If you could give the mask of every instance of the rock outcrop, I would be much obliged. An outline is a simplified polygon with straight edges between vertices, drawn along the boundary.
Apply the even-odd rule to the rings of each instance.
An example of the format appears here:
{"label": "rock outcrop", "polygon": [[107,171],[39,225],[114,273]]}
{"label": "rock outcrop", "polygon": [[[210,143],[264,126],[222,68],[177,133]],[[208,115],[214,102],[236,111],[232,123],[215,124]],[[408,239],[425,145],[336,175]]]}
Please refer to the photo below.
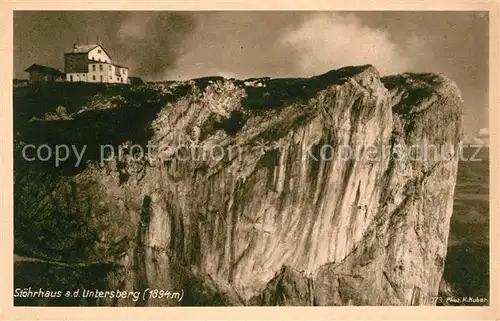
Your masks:
{"label": "rock outcrop", "polygon": [[[32,186],[40,195],[27,201],[30,187],[16,187],[16,196],[23,208],[16,209],[16,225],[27,226],[26,220],[57,220],[57,213],[64,212],[74,224],[66,230],[68,242],[49,248],[34,244],[48,241],[19,232],[16,236],[25,248],[37,248],[39,252],[54,259],[78,262],[106,262],[116,266],[104,276],[108,289],[135,290],[156,289],[183,290],[183,301],[157,297],[146,300],[102,300],[99,304],[118,305],[434,305],[444,267],[458,160],[456,149],[461,137],[461,97],[458,89],[451,80],[436,74],[405,74],[381,78],[373,66],[346,67],[309,79],[261,79],[243,82],[230,79],[195,81],[180,95],[154,112],[154,118],[145,122],[138,118],[137,126],[147,128],[149,148],[142,142],[134,147],[134,138],[122,142],[123,154],[106,157],[106,162],[90,161],[78,173],[51,176],[51,189]],[[173,85],[156,84],[154,88],[169,96]],[[25,144],[30,138],[21,137]]]}

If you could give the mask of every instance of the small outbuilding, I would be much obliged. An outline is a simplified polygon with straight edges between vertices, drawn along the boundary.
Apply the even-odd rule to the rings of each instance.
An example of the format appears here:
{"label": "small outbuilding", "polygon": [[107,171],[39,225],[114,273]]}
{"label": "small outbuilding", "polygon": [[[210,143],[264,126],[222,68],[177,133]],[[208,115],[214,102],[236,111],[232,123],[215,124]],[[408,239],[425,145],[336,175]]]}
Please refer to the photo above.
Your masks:
{"label": "small outbuilding", "polygon": [[46,82],[65,81],[65,74],[62,72],[54,68],[35,64],[33,64],[28,68],[24,71],[29,73],[29,81],[32,83]]}

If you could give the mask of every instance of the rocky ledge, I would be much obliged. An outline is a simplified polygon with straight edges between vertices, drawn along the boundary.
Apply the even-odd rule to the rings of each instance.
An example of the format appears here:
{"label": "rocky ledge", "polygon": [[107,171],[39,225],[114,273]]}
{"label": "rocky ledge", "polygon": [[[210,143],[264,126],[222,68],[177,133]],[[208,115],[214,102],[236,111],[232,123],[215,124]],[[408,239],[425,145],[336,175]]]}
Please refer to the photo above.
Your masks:
{"label": "rocky ledge", "polygon": [[[206,78],[184,83],[161,83],[145,85],[153,94],[140,98],[138,106],[106,109],[113,117],[87,111],[61,121],[31,122],[20,130],[16,142],[16,156],[28,144],[94,143],[94,147],[109,143],[108,152],[121,145],[124,152],[98,159],[96,148],[75,171],[54,170],[45,164],[16,160],[15,209],[16,252],[45,260],[46,265],[64,261],[67,266],[45,267],[46,276],[62,288],[76,286],[84,288],[97,282],[101,288],[140,291],[150,288],[183,291],[183,300],[150,296],[147,300],[103,299],[92,304],[108,305],[433,305],[443,273],[459,156],[453,152],[461,138],[461,97],[457,86],[444,76],[433,74],[403,74],[381,78],[375,68],[370,65],[344,68],[306,79],[251,79],[243,81],[219,78]],[[408,157],[412,146],[430,146],[440,148],[426,157]],[[146,142],[153,147],[139,157],[129,150],[135,143],[145,148]],[[101,135],[97,124],[120,131],[121,135]],[[101,273],[87,272],[94,264],[105,265]],[[123,118],[132,125],[123,128]],[[17,271],[22,271],[24,262],[20,262]]]}

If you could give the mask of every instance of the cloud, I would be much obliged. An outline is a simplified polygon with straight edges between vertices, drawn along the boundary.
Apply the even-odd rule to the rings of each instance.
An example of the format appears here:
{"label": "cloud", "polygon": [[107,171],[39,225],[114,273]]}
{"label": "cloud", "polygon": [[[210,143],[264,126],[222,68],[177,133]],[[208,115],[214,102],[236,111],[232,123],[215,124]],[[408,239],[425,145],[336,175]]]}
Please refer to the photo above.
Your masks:
{"label": "cloud", "polygon": [[481,128],[473,134],[471,135],[466,135],[463,140],[463,143],[467,145],[484,145],[489,146],[489,129],[487,128]]}
{"label": "cloud", "polygon": [[483,140],[482,140],[477,137],[473,135],[467,135],[462,139],[462,143],[465,145],[484,145],[484,144]]}
{"label": "cloud", "polygon": [[410,36],[405,44],[398,44],[392,41],[389,32],[382,30],[365,26],[360,19],[353,14],[323,13],[316,13],[311,15],[300,25],[286,31],[279,41],[299,56],[298,65],[302,72],[309,75],[317,74],[329,70],[351,65],[373,64],[382,75],[393,74],[408,71],[412,66],[411,56],[408,51],[411,47],[413,55],[416,52],[422,52],[423,41],[415,36]]}
{"label": "cloud", "polygon": [[489,137],[489,132],[488,128],[483,128],[479,129],[476,135],[477,137],[482,138]]}
{"label": "cloud", "polygon": [[147,33],[147,24],[150,19],[146,16],[142,17],[136,14],[131,14],[127,19],[122,22],[118,31],[118,38],[124,41],[129,40],[132,38],[136,38],[137,41],[145,37]]}
{"label": "cloud", "polygon": [[475,135],[484,145],[489,146],[489,129],[487,128],[480,128]]}
{"label": "cloud", "polygon": [[152,80],[160,80],[167,70],[174,68],[177,61],[182,55],[182,43],[195,29],[196,23],[189,14],[172,12],[133,12],[128,15],[126,19],[122,20],[118,26],[117,31],[117,36],[113,43],[113,49],[118,52],[127,59],[126,63],[134,73]]}
{"label": "cloud", "polygon": [[168,74],[177,73],[182,69],[182,76],[178,75],[177,77],[171,78],[177,80],[186,80],[199,78],[209,76],[219,76],[228,79],[234,78],[239,79],[243,78],[235,72],[223,69],[214,68],[210,68],[203,66],[201,68],[197,68],[186,70],[183,63],[183,59],[182,56],[179,60],[180,64],[176,69],[169,70]]}

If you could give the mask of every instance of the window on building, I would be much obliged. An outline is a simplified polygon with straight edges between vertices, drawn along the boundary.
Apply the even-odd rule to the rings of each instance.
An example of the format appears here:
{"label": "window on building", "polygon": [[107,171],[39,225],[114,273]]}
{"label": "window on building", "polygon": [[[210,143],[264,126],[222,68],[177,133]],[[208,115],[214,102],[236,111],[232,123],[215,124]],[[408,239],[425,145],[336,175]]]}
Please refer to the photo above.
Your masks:
{"label": "window on building", "polygon": [[80,75],[82,76],[82,78],[86,75],[84,74]]}
{"label": "window on building", "polygon": [[92,65],[93,72],[94,71],[96,71],[96,65]]}
{"label": "window on building", "polygon": [[109,68],[110,72],[112,70],[112,66],[110,64]]}
{"label": "window on building", "polygon": [[93,76],[93,80],[96,80],[96,78],[94,74]]}
{"label": "window on building", "polygon": [[73,80],[73,76],[71,74],[70,76],[70,82],[74,81]]}
{"label": "window on building", "polygon": [[101,53],[101,51],[102,50],[98,49],[98,53]]}
{"label": "window on building", "polygon": [[100,71],[103,71],[103,65],[101,64],[98,66],[100,67]]}

